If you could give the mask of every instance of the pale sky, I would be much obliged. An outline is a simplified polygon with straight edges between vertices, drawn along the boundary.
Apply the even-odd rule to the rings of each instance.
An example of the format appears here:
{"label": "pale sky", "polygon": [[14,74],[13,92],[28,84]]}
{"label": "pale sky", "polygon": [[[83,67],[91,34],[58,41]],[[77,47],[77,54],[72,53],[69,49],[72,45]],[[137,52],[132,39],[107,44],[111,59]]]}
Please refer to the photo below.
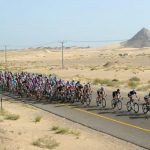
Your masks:
{"label": "pale sky", "polygon": [[[130,38],[143,27],[150,29],[150,0],[0,0],[0,46],[7,45],[11,47],[19,47],[44,46],[53,46],[53,42],[62,40],[89,41],[117,40],[127,39]],[[74,45],[80,44],[78,43],[68,43]],[[86,45],[91,45],[87,41]]]}

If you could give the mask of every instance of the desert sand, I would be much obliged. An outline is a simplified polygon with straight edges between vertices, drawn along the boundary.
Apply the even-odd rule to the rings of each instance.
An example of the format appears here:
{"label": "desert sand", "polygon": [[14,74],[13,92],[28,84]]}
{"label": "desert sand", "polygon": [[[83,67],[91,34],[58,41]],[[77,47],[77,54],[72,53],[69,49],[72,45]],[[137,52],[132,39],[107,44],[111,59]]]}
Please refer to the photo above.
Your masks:
{"label": "desert sand", "polygon": [[[97,150],[101,149],[106,150],[110,149],[113,150],[131,150],[135,149],[138,150],[142,150],[143,148],[137,146],[132,144],[110,136],[90,129],[69,121],[63,118],[54,115],[31,106],[27,104],[22,103],[9,99],[9,101],[4,101],[3,106],[4,110],[12,114],[19,115],[19,118],[16,120],[6,120],[4,115],[0,115],[0,150],[18,150],[16,149],[25,150],[35,150],[48,149],[44,147],[42,149],[38,146],[32,144],[40,138],[42,139],[51,137],[54,141],[47,141],[47,144],[56,144],[55,150]],[[56,130],[52,130],[55,126],[65,130],[66,132],[55,134]],[[36,121],[36,117],[40,117],[40,121]]]}
{"label": "desert sand", "polygon": [[[115,82],[117,79],[117,84],[101,83],[110,86],[131,89],[135,88],[140,91],[148,91],[150,88],[149,84],[150,78],[150,48],[123,48],[118,44],[114,44],[116,45],[111,45],[100,48],[89,48],[85,49],[77,48],[64,49],[64,69],[61,69],[61,49],[48,49],[44,48],[38,49],[31,49],[7,51],[7,69],[16,72],[26,71],[28,72],[48,74],[54,74],[63,79],[68,80],[79,80],[83,82],[88,82],[96,84],[100,84],[100,82],[96,80],[107,80],[108,83],[115,79]],[[0,51],[0,69],[5,69],[5,58],[4,51]],[[136,76],[136,79],[131,79]]]}

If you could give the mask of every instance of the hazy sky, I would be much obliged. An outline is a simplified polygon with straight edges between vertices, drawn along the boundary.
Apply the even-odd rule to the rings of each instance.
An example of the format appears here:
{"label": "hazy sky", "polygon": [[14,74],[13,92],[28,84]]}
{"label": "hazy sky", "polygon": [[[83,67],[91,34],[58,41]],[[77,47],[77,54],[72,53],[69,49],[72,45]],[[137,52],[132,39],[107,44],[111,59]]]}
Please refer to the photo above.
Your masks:
{"label": "hazy sky", "polygon": [[62,40],[84,40],[89,41],[94,40],[98,41],[105,40],[118,40],[127,39],[131,37],[139,30],[144,27],[150,29],[150,0],[0,0],[0,46],[6,44],[11,47],[24,47],[40,45],[46,44],[50,46],[52,45],[50,42]]}

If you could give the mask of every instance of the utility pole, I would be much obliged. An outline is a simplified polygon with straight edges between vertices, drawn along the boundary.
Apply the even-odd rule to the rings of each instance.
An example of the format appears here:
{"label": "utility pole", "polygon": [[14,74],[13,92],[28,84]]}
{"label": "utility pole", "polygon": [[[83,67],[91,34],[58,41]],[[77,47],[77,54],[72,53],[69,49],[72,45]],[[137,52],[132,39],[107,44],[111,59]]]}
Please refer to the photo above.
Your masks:
{"label": "utility pole", "polygon": [[5,72],[7,69],[7,46],[5,44]]}
{"label": "utility pole", "polygon": [[[7,48],[6,44],[4,49],[5,55],[5,72],[7,69]],[[0,100],[1,106],[0,107],[2,112],[3,108],[3,90],[1,96]]]}
{"label": "utility pole", "polygon": [[64,69],[64,58],[63,54],[64,46],[64,42],[63,41],[61,42],[62,46],[62,69]]}
{"label": "utility pole", "polygon": [[1,100],[0,98],[1,104],[1,113],[3,109],[3,105],[2,101],[3,103],[2,96],[1,94]]}

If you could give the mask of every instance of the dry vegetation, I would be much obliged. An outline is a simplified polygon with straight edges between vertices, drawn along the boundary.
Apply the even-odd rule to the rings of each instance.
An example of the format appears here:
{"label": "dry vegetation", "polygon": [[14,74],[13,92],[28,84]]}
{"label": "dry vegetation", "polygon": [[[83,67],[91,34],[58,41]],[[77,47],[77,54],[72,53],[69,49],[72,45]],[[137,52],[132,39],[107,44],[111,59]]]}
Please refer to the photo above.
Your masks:
{"label": "dry vegetation", "polygon": [[56,133],[54,134],[70,134],[74,135],[78,137],[80,134],[80,132],[71,130],[67,128],[63,128],[59,126],[54,126],[50,129]]}
{"label": "dry vegetation", "polygon": [[49,149],[53,149],[58,146],[59,146],[59,144],[54,138],[47,136],[46,136],[42,138],[39,138],[31,144],[34,144],[32,145],[42,148],[46,149],[45,148]]}
{"label": "dry vegetation", "polygon": [[43,116],[36,116],[35,120],[33,121],[36,123],[41,121],[42,117]]}
{"label": "dry vegetation", "polygon": [[0,111],[0,116],[3,121],[3,119],[10,120],[17,120],[21,117],[18,115],[9,113],[9,112],[3,109],[1,110]]}

